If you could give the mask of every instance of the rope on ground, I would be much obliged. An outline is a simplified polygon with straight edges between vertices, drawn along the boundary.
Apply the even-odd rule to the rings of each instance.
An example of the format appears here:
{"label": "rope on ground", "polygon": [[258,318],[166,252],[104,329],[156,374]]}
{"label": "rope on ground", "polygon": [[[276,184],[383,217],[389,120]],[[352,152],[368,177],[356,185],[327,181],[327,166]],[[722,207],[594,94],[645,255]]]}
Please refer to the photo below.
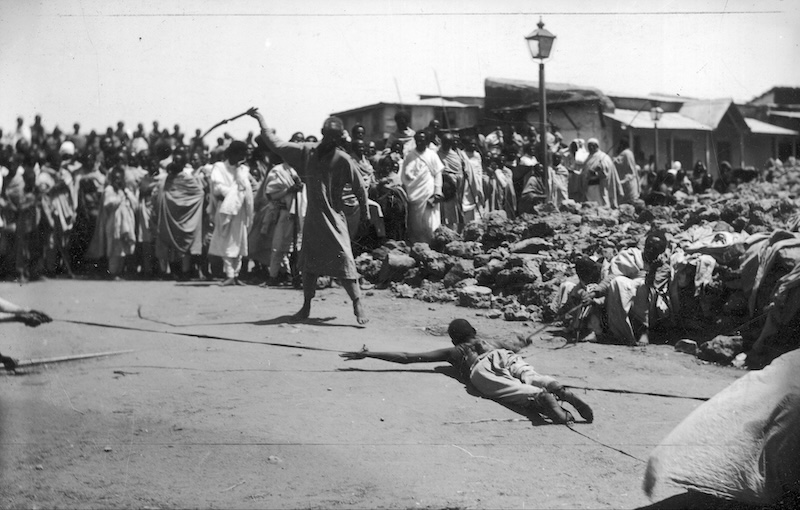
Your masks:
{"label": "rope on ground", "polygon": [[254,344],[305,350],[319,351],[340,353],[345,351],[315,347],[274,342],[269,342],[249,340],[195,333],[178,332],[161,330],[150,329],[93,322],[65,319],[52,319],[56,322],[68,323],[73,324],[113,329],[141,332],[162,334],[182,336],[202,339],[217,340],[240,343]]}
{"label": "rope on ground", "polygon": [[610,449],[643,463],[647,462],[623,450],[616,448],[580,432],[573,427],[572,424],[567,423],[566,425],[568,429],[583,437],[604,447]]}
{"label": "rope on ground", "polygon": [[[93,322],[65,319],[53,319],[53,321],[73,324],[122,330],[151,333],[173,335],[195,338],[213,340],[280,347],[294,349],[340,353],[347,351],[300,345],[296,345],[276,342],[270,342],[250,340],[196,333],[179,332],[150,329]],[[570,388],[577,389],[599,391],[624,394],[635,394],[668,398],[679,398],[706,401],[710,398],[685,396],[667,394],[648,392],[639,392],[631,390],[604,388],[598,388],[564,385]]]}
{"label": "rope on ground", "polygon": [[690,399],[702,401],[708,401],[710,397],[700,397],[676,395],[662,393],[648,392],[643,392],[631,390],[608,388],[597,388],[585,386],[574,386],[565,384],[564,386],[573,389],[598,391],[622,394],[633,394],[649,396],[654,396],[668,398]]}

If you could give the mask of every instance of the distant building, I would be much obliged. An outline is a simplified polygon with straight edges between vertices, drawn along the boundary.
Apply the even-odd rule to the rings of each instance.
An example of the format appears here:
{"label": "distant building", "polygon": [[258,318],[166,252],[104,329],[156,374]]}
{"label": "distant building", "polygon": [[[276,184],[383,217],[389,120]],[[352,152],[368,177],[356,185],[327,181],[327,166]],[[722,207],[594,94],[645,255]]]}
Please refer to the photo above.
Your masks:
{"label": "distant building", "polygon": [[[588,139],[594,137],[598,138],[602,149],[608,151],[614,143],[602,113],[614,110],[614,103],[598,89],[562,83],[547,83],[546,97],[549,126],[560,133],[565,144],[576,138]],[[519,131],[521,123],[534,126],[540,133],[539,106],[540,102],[538,82],[497,78],[486,78],[485,83],[486,96],[482,124],[489,131],[499,124],[513,123]]]}
{"label": "distant building", "polygon": [[[671,161],[679,161],[684,169],[691,168],[696,161],[702,161],[714,177],[718,176],[719,163],[728,161],[734,168],[745,167],[763,168],[768,158],[777,156],[780,142],[797,140],[798,132],[745,116],[743,108],[729,99],[691,99],[662,96],[631,97],[611,95],[617,107],[614,112],[604,114],[613,121],[614,139],[627,137],[634,152],[647,158],[654,153],[655,124],[650,115],[650,109],[657,104],[665,111],[658,123],[659,137],[658,158],[660,167],[665,168]],[[629,110],[618,106],[629,106]]]}
{"label": "distant building", "polygon": [[385,138],[396,131],[396,125],[394,119],[395,114],[402,109],[410,113],[411,119],[410,127],[416,131],[427,127],[432,120],[436,119],[440,121],[442,128],[447,129],[460,130],[475,126],[478,122],[480,114],[480,104],[468,104],[443,98],[426,96],[426,98],[411,102],[397,103],[387,103],[383,102],[331,114],[342,119],[348,132],[357,124],[364,125],[367,141],[375,141],[381,148]]}
{"label": "distant building", "polygon": [[[562,83],[547,83],[548,129],[560,132],[565,145],[577,138],[598,138],[602,150],[615,155],[620,139],[627,139],[640,165],[646,164],[651,156],[658,154],[659,167],[667,169],[672,161],[679,161],[688,170],[698,161],[702,161],[714,177],[718,176],[720,163],[727,160],[734,168],[747,167],[763,168],[768,158],[779,158],[784,161],[790,156],[798,157],[800,150],[800,88],[776,87],[746,104],[737,104],[731,99],[699,99],[661,94],[637,95],[605,93],[596,88]],[[455,130],[488,133],[497,126],[511,124],[519,130],[527,123],[540,131],[538,82],[487,77],[484,83],[486,97],[421,95],[420,100],[410,103],[380,103],[333,114],[343,118],[347,130],[359,122],[365,126],[368,140],[380,143],[395,130],[394,115],[400,108],[411,113],[411,127],[416,130],[423,128],[434,118],[440,120],[442,127]],[[656,126],[649,112],[655,106],[662,108],[663,113],[658,123],[658,147],[654,147]]]}
{"label": "distant building", "polygon": [[[745,112],[747,117],[800,133],[800,87],[773,87],[773,88],[744,105],[739,106]],[[793,137],[781,136],[776,142],[775,153],[783,162],[790,156],[797,158],[800,154],[800,139]]]}

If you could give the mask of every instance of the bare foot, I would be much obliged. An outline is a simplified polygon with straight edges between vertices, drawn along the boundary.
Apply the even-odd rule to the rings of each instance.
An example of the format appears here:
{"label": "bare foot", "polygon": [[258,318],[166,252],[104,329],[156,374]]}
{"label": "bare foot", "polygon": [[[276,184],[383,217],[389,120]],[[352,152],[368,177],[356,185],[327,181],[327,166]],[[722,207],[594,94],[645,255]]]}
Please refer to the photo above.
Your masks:
{"label": "bare foot", "polygon": [[353,303],[354,314],[356,315],[357,320],[358,324],[364,325],[370,321],[367,317],[361,304],[360,299],[356,299]]}
{"label": "bare foot", "polygon": [[290,318],[290,322],[301,322],[309,318],[310,314],[310,304],[304,304],[302,308],[295,314]]}
{"label": "bare foot", "polygon": [[636,343],[637,346],[645,346],[649,344],[649,338],[647,332],[645,331],[639,338],[637,342]]}

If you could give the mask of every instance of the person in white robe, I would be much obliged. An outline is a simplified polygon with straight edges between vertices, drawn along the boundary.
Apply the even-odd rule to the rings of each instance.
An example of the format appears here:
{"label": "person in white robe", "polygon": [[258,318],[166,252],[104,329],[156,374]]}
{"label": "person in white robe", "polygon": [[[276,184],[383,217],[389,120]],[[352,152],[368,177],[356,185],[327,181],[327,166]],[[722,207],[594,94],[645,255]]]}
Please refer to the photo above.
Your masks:
{"label": "person in white robe", "polygon": [[436,151],[429,148],[426,132],[421,132],[414,134],[415,148],[404,157],[399,174],[401,182],[408,196],[408,238],[411,243],[423,242],[427,243],[431,241],[434,231],[440,226],[441,222],[439,203],[442,199],[442,173],[444,167]]}
{"label": "person in white robe", "polygon": [[209,207],[211,215],[214,219],[214,229],[209,248],[209,254],[222,257],[225,276],[222,286],[237,285],[245,285],[238,277],[242,264],[242,258],[248,256],[248,230],[253,220],[253,194],[249,177],[249,169],[243,163],[247,155],[247,145],[240,141],[233,141],[225,151],[226,160],[215,163],[211,171],[210,182],[211,194]]}

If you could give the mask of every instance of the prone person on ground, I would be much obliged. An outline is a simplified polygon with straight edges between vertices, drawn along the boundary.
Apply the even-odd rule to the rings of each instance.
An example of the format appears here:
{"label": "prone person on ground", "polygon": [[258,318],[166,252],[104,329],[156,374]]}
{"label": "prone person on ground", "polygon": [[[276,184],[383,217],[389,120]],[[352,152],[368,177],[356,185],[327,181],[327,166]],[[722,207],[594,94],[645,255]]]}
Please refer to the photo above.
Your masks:
{"label": "prone person on ground", "polygon": [[466,319],[456,319],[449,324],[448,333],[454,346],[426,352],[411,353],[394,351],[384,352],[371,352],[364,347],[361,351],[344,353],[339,356],[349,360],[372,358],[400,364],[440,362],[446,361],[456,368],[463,379],[468,381],[484,396],[505,404],[537,412],[546,416],[556,423],[570,423],[574,421],[572,414],[559,405],[558,400],[570,403],[587,422],[593,422],[593,412],[588,405],[552,377],[537,373],[532,366],[516,353],[527,341],[512,341],[490,342],[479,338],[473,326]]}

